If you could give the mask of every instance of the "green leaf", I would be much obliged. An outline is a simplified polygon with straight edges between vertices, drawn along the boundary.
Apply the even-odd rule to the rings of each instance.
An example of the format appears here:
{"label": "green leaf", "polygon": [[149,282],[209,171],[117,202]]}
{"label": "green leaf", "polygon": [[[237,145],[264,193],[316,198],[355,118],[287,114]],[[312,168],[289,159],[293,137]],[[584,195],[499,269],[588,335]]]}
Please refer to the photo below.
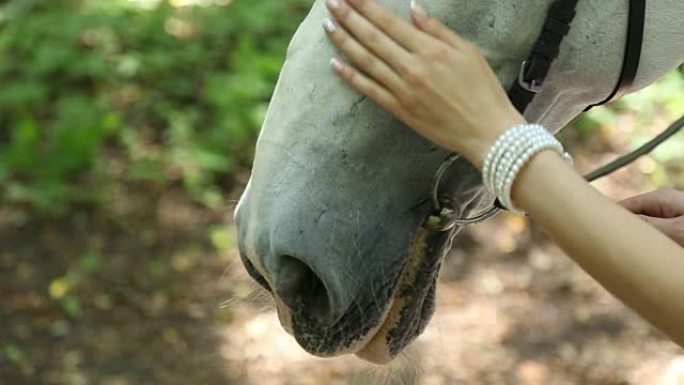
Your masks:
{"label": "green leaf", "polygon": [[90,274],[98,270],[102,263],[102,257],[100,253],[94,252],[90,252],[83,255],[80,260],[80,269],[83,274]]}
{"label": "green leaf", "polygon": [[83,311],[80,301],[77,297],[68,295],[61,302],[62,307],[66,314],[73,318],[81,318]]}
{"label": "green leaf", "polygon": [[4,351],[5,355],[9,361],[14,363],[18,363],[24,360],[25,356],[24,351],[19,347],[15,345],[11,344],[4,345]]}

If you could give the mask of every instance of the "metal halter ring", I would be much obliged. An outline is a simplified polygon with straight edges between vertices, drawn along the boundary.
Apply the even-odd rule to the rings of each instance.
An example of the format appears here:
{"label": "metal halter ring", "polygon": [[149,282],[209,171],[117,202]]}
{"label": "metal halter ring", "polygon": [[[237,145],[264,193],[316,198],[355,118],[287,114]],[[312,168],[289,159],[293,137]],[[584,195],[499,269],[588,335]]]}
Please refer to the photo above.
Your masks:
{"label": "metal halter ring", "polygon": [[462,226],[475,224],[486,220],[496,215],[500,210],[498,207],[494,206],[478,215],[470,218],[458,218],[456,212],[453,206],[450,198],[439,198],[439,188],[443,177],[447,170],[456,160],[460,159],[460,155],[456,154],[451,154],[439,167],[433,179],[431,195],[433,210],[433,214],[428,218],[424,224],[425,227],[431,230],[440,232],[449,230],[458,225]]}

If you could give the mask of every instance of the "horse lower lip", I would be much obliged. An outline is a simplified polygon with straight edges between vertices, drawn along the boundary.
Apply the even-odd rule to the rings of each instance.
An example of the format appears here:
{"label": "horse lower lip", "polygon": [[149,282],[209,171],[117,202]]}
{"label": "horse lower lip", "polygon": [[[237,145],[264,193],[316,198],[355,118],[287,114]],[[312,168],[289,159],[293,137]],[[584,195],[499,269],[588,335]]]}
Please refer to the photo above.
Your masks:
{"label": "horse lower lip", "polygon": [[[396,293],[392,298],[391,303],[378,328],[370,339],[356,354],[361,358],[377,364],[385,364],[392,360],[394,355],[389,346],[390,334],[403,323],[410,322],[405,313],[406,307],[418,305],[416,309],[416,316],[421,318],[423,302],[416,304],[406,297],[404,291],[409,288],[430,290],[430,286],[415,288],[415,286],[425,272],[421,268],[426,261],[435,257],[435,250],[428,246],[429,233],[421,229],[417,235],[414,245],[395,289]],[[410,328],[405,331],[407,335],[400,338],[409,341],[409,336],[414,330]]]}
{"label": "horse lower lip", "polygon": [[403,308],[403,304],[398,304],[397,302],[398,298],[394,297],[392,300],[390,307],[382,319],[382,321],[375,331],[368,336],[368,342],[361,345],[359,350],[355,352],[358,357],[370,362],[377,364],[385,364],[391,361],[393,357],[390,356],[386,345],[386,341],[381,340],[384,334],[386,338],[386,331],[390,330],[397,322],[396,316]]}

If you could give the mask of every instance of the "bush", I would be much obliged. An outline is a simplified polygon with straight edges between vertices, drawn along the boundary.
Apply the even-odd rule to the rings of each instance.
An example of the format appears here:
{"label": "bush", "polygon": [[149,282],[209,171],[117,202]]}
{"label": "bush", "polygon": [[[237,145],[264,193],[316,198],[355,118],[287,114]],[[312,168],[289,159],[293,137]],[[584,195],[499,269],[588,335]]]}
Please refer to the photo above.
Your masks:
{"label": "bush", "polygon": [[100,202],[104,187],[119,183],[149,183],[163,187],[179,182],[197,200],[210,206],[218,205],[224,182],[236,170],[249,164],[254,141],[281,65],[288,41],[310,5],[311,0],[249,0],[219,1],[207,6],[173,6],[181,1],[107,0],[12,0],[0,6],[0,129],[0,198],[4,203],[23,204],[44,213],[61,214],[74,204]]}

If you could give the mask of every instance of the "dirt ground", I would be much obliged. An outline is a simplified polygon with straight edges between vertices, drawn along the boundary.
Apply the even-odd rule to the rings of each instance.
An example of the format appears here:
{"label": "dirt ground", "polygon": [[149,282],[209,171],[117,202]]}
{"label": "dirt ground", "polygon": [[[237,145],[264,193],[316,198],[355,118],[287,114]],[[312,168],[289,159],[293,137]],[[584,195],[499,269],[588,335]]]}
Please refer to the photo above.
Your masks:
{"label": "dirt ground", "polygon": [[[427,385],[466,384],[490,385],[585,384],[610,385],[684,385],[684,353],[612,297],[570,261],[547,237],[523,218],[506,214],[462,232],[441,274],[436,315],[427,331],[397,361],[386,367],[373,367],[351,357],[320,359],[305,354],[279,326],[271,300],[249,280],[237,257],[230,205],[216,213],[198,207],[177,191],[133,192],[100,212],[76,209],[70,218],[55,222],[33,220],[18,208],[0,207],[0,385],[226,385],[348,385],[382,384]],[[648,158],[596,185],[611,198],[619,199],[653,188],[648,176],[654,162]],[[600,143],[577,154],[579,168],[584,170],[611,157],[610,151],[622,151]],[[239,196],[239,188],[229,198]]]}

